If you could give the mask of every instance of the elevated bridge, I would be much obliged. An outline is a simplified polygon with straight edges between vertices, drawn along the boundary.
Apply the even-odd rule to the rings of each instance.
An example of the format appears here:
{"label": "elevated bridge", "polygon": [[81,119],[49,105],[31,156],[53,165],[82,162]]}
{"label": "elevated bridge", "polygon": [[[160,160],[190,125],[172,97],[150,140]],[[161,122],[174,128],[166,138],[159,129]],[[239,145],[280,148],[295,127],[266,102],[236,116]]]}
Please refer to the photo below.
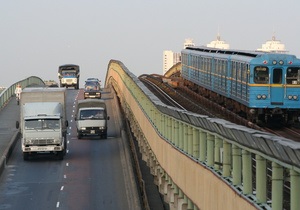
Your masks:
{"label": "elevated bridge", "polygon": [[[290,209],[297,210],[300,205],[300,144],[289,140],[234,124],[220,119],[214,119],[166,106],[147,89],[120,61],[111,60],[108,66],[105,86],[111,86],[116,92],[127,119],[130,123],[131,129],[139,144],[139,148],[143,155],[143,158],[147,163],[166,202],[170,203],[171,209],[275,209],[282,210],[284,205]],[[287,187],[283,187],[287,180],[291,184]],[[283,190],[288,189],[289,193]],[[288,199],[288,204],[284,203]]]}
{"label": "elevated bridge", "polygon": [[[174,108],[166,106],[143,85],[134,74],[129,71],[120,61],[111,60],[108,65],[105,86],[113,88],[118,96],[121,106],[130,125],[131,130],[137,140],[143,159],[148,165],[158,187],[166,202],[170,203],[170,209],[229,209],[269,209],[280,210],[284,208],[295,210],[300,208],[300,144],[289,140],[234,124],[220,119],[211,118]],[[43,85],[43,81],[37,77],[30,77],[24,80],[17,82],[2,92],[0,96],[0,106],[3,107],[8,100],[13,96],[15,87],[19,83],[24,87],[31,85]]]}

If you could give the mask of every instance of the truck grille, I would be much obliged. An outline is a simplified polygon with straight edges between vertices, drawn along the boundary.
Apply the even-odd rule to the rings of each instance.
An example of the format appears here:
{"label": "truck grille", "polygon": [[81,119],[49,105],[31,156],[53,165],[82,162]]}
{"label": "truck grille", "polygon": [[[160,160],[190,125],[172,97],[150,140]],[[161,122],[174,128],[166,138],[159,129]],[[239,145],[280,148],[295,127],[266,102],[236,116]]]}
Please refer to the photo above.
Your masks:
{"label": "truck grille", "polygon": [[33,139],[32,142],[33,145],[45,145],[54,144],[54,139]]}

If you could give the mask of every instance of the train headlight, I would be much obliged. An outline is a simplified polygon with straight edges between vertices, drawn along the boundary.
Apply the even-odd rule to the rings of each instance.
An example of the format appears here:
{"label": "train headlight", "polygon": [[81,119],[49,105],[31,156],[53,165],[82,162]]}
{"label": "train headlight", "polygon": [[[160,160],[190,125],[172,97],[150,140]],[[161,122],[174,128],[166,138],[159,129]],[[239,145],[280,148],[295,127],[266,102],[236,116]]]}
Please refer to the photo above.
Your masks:
{"label": "train headlight", "polygon": [[293,95],[293,99],[296,100],[298,100],[298,96],[297,95]]}
{"label": "train headlight", "polygon": [[283,59],[282,61],[281,59],[279,62],[280,65],[283,65],[284,63]]}
{"label": "train headlight", "polygon": [[288,95],[288,99],[291,100],[293,98],[292,95]]}
{"label": "train headlight", "polygon": [[260,95],[261,94],[257,95],[257,99],[261,99],[263,97]]}
{"label": "train headlight", "polygon": [[268,97],[266,95],[262,95],[262,99],[266,99]]}
{"label": "train headlight", "polygon": [[274,59],[272,62],[273,65],[276,65],[277,63],[276,59],[275,61]]}

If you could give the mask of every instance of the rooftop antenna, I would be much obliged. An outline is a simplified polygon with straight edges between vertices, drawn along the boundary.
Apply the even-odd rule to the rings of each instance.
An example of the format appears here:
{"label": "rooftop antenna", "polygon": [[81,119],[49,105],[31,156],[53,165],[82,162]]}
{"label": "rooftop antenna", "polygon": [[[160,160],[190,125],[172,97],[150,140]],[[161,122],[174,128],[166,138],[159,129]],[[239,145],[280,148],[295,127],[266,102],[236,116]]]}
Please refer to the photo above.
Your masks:
{"label": "rooftop antenna", "polygon": [[275,41],[276,40],[275,33],[275,27],[273,25],[273,32],[272,41]]}
{"label": "rooftop antenna", "polygon": [[220,41],[220,37],[219,26],[218,27],[217,40]]}

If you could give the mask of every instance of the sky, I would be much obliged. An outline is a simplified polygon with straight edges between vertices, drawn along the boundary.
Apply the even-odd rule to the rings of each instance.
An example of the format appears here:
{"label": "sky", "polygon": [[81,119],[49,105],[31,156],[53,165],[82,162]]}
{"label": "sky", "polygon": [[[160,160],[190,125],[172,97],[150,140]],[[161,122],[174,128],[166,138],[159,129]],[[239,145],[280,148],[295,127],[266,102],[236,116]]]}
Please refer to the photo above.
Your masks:
{"label": "sky", "polygon": [[109,62],[112,59],[121,61],[131,72],[137,76],[144,74],[163,74],[163,50],[182,51],[184,40],[191,37],[197,46],[206,45],[215,39],[219,32],[221,39],[230,44],[230,49],[253,50],[261,47],[266,41],[271,39],[273,35],[284,44],[289,53],[300,57],[300,0],[250,0],[246,1],[236,0],[217,0],[213,1],[205,0],[111,0],[105,1],[97,0],[0,0],[0,86],[8,87],[14,83],[30,76],[37,76],[44,80],[54,80],[58,82],[57,72],[59,65],[72,63],[81,67],[80,87],[88,77],[97,77],[104,82]]}

